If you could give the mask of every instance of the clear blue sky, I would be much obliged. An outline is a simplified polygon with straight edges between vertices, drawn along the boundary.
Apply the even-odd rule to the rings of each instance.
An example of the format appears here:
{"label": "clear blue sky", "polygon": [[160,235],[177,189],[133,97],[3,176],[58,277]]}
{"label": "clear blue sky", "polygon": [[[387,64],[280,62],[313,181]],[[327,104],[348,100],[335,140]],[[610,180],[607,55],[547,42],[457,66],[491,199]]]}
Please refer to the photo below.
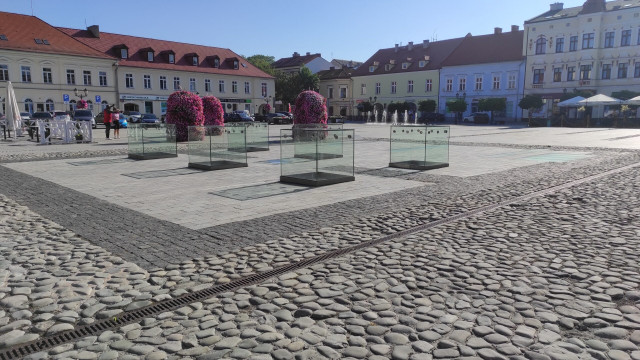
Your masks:
{"label": "clear blue sky", "polygon": [[[256,0],[231,1],[227,0],[184,0],[178,1],[156,0],[0,0],[0,11],[19,13],[36,16],[54,26],[84,29],[88,25],[99,24],[101,31],[211,46],[228,48],[243,56],[258,54],[273,56],[277,59],[290,56],[296,51],[302,54],[319,52],[328,61],[334,58],[359,61],[365,61],[379,49],[409,42],[420,43],[425,39],[443,40],[463,36],[470,32],[474,35],[490,34],[496,26],[508,31],[511,25],[519,25],[522,30],[524,21],[547,11],[552,0],[406,0],[393,1],[373,0],[318,0],[314,1]],[[564,7],[581,6],[585,0],[565,0]]]}

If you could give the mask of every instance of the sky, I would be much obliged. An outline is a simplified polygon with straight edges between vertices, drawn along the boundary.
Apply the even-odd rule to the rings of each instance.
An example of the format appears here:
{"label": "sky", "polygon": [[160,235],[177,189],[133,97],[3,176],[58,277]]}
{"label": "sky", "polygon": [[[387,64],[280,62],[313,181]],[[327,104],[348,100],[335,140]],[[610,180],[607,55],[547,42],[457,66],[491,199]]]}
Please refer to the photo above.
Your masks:
{"label": "sky", "polygon": [[[314,1],[270,0],[173,0],[0,0],[0,11],[33,15],[54,26],[82,29],[92,25],[99,25],[100,31],[210,46],[227,48],[245,57],[258,54],[280,58],[292,56],[293,52],[304,53],[321,53],[323,58],[330,61],[334,59],[365,61],[381,48],[390,48],[397,44],[405,45],[412,40],[416,45],[424,40],[444,40],[464,36],[468,33],[475,35],[491,34],[497,26],[508,32],[512,25],[518,25],[522,30],[524,21],[546,12],[555,0],[401,0],[394,1],[372,0],[318,0]],[[581,6],[585,0],[564,0],[564,8]]]}

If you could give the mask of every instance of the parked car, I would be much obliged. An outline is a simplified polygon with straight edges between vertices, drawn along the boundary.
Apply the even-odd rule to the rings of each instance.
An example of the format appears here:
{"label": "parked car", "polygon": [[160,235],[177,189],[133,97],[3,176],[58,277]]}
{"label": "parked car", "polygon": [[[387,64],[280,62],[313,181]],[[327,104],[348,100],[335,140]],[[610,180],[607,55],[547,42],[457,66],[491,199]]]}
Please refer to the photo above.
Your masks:
{"label": "parked car", "polygon": [[71,118],[68,112],[64,111],[54,111],[52,115],[54,120],[62,120],[67,121],[71,120]]}
{"label": "parked car", "polygon": [[293,114],[290,112],[281,111],[277,112],[280,113],[286,116],[287,117],[292,121],[293,121]]}
{"label": "parked car", "polygon": [[37,120],[52,120],[53,118],[53,116],[48,112],[36,112],[32,114],[31,117],[32,122],[34,122]]}
{"label": "parked car", "polygon": [[138,123],[142,117],[142,115],[140,112],[136,111],[129,111],[124,113],[127,117],[128,122],[134,123]]}
{"label": "parked car", "polygon": [[489,115],[485,113],[480,113],[476,112],[464,117],[462,122],[472,122],[476,124],[488,124],[490,119]]}
{"label": "parked car", "polygon": [[95,119],[91,111],[89,110],[75,110],[73,113],[72,117],[74,121],[89,121],[93,129],[97,128]]}
{"label": "parked car", "polygon": [[160,123],[160,119],[154,114],[143,114],[140,119],[139,122],[144,123]]}
{"label": "parked car", "polygon": [[266,116],[266,120],[264,120],[270,124],[285,124],[290,123],[290,119],[285,115],[280,113],[268,113],[264,116]]}
{"label": "parked car", "polygon": [[241,113],[235,112],[231,112],[233,113],[225,113],[224,116],[224,121],[225,123],[230,122],[252,122],[255,120],[254,119],[250,117],[250,116],[243,112]]}
{"label": "parked car", "polygon": [[31,113],[27,112],[21,112],[20,115],[22,120],[25,121],[30,120],[31,116]]}
{"label": "parked car", "polygon": [[427,112],[429,113],[422,113],[419,118],[419,122],[422,123],[427,123],[444,122],[446,119],[444,114],[432,112]]}

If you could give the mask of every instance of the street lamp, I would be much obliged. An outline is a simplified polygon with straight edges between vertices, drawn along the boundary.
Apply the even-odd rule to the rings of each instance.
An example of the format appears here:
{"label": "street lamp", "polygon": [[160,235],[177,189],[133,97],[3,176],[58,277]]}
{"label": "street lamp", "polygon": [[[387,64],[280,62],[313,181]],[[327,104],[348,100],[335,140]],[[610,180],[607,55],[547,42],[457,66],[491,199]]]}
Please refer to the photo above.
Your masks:
{"label": "street lamp", "polygon": [[74,93],[76,97],[80,97],[81,101],[84,97],[87,97],[88,95],[88,91],[86,88],[82,90],[78,90],[77,88],[74,88]]}

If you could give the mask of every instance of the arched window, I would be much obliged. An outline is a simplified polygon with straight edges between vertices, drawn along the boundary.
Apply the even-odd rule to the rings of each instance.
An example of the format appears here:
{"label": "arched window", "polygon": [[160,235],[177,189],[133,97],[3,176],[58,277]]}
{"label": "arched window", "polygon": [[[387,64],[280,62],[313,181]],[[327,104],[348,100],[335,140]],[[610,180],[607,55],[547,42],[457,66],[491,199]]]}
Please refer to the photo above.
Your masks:
{"label": "arched window", "polygon": [[31,99],[27,98],[24,102],[24,108],[26,112],[33,113],[33,102]]}
{"label": "arched window", "polygon": [[54,101],[50,99],[47,99],[45,103],[45,111],[50,112],[54,111],[55,109],[54,105]]}
{"label": "arched window", "polygon": [[535,54],[545,54],[546,45],[547,41],[546,38],[542,37],[541,37],[536,40],[536,50]]}

